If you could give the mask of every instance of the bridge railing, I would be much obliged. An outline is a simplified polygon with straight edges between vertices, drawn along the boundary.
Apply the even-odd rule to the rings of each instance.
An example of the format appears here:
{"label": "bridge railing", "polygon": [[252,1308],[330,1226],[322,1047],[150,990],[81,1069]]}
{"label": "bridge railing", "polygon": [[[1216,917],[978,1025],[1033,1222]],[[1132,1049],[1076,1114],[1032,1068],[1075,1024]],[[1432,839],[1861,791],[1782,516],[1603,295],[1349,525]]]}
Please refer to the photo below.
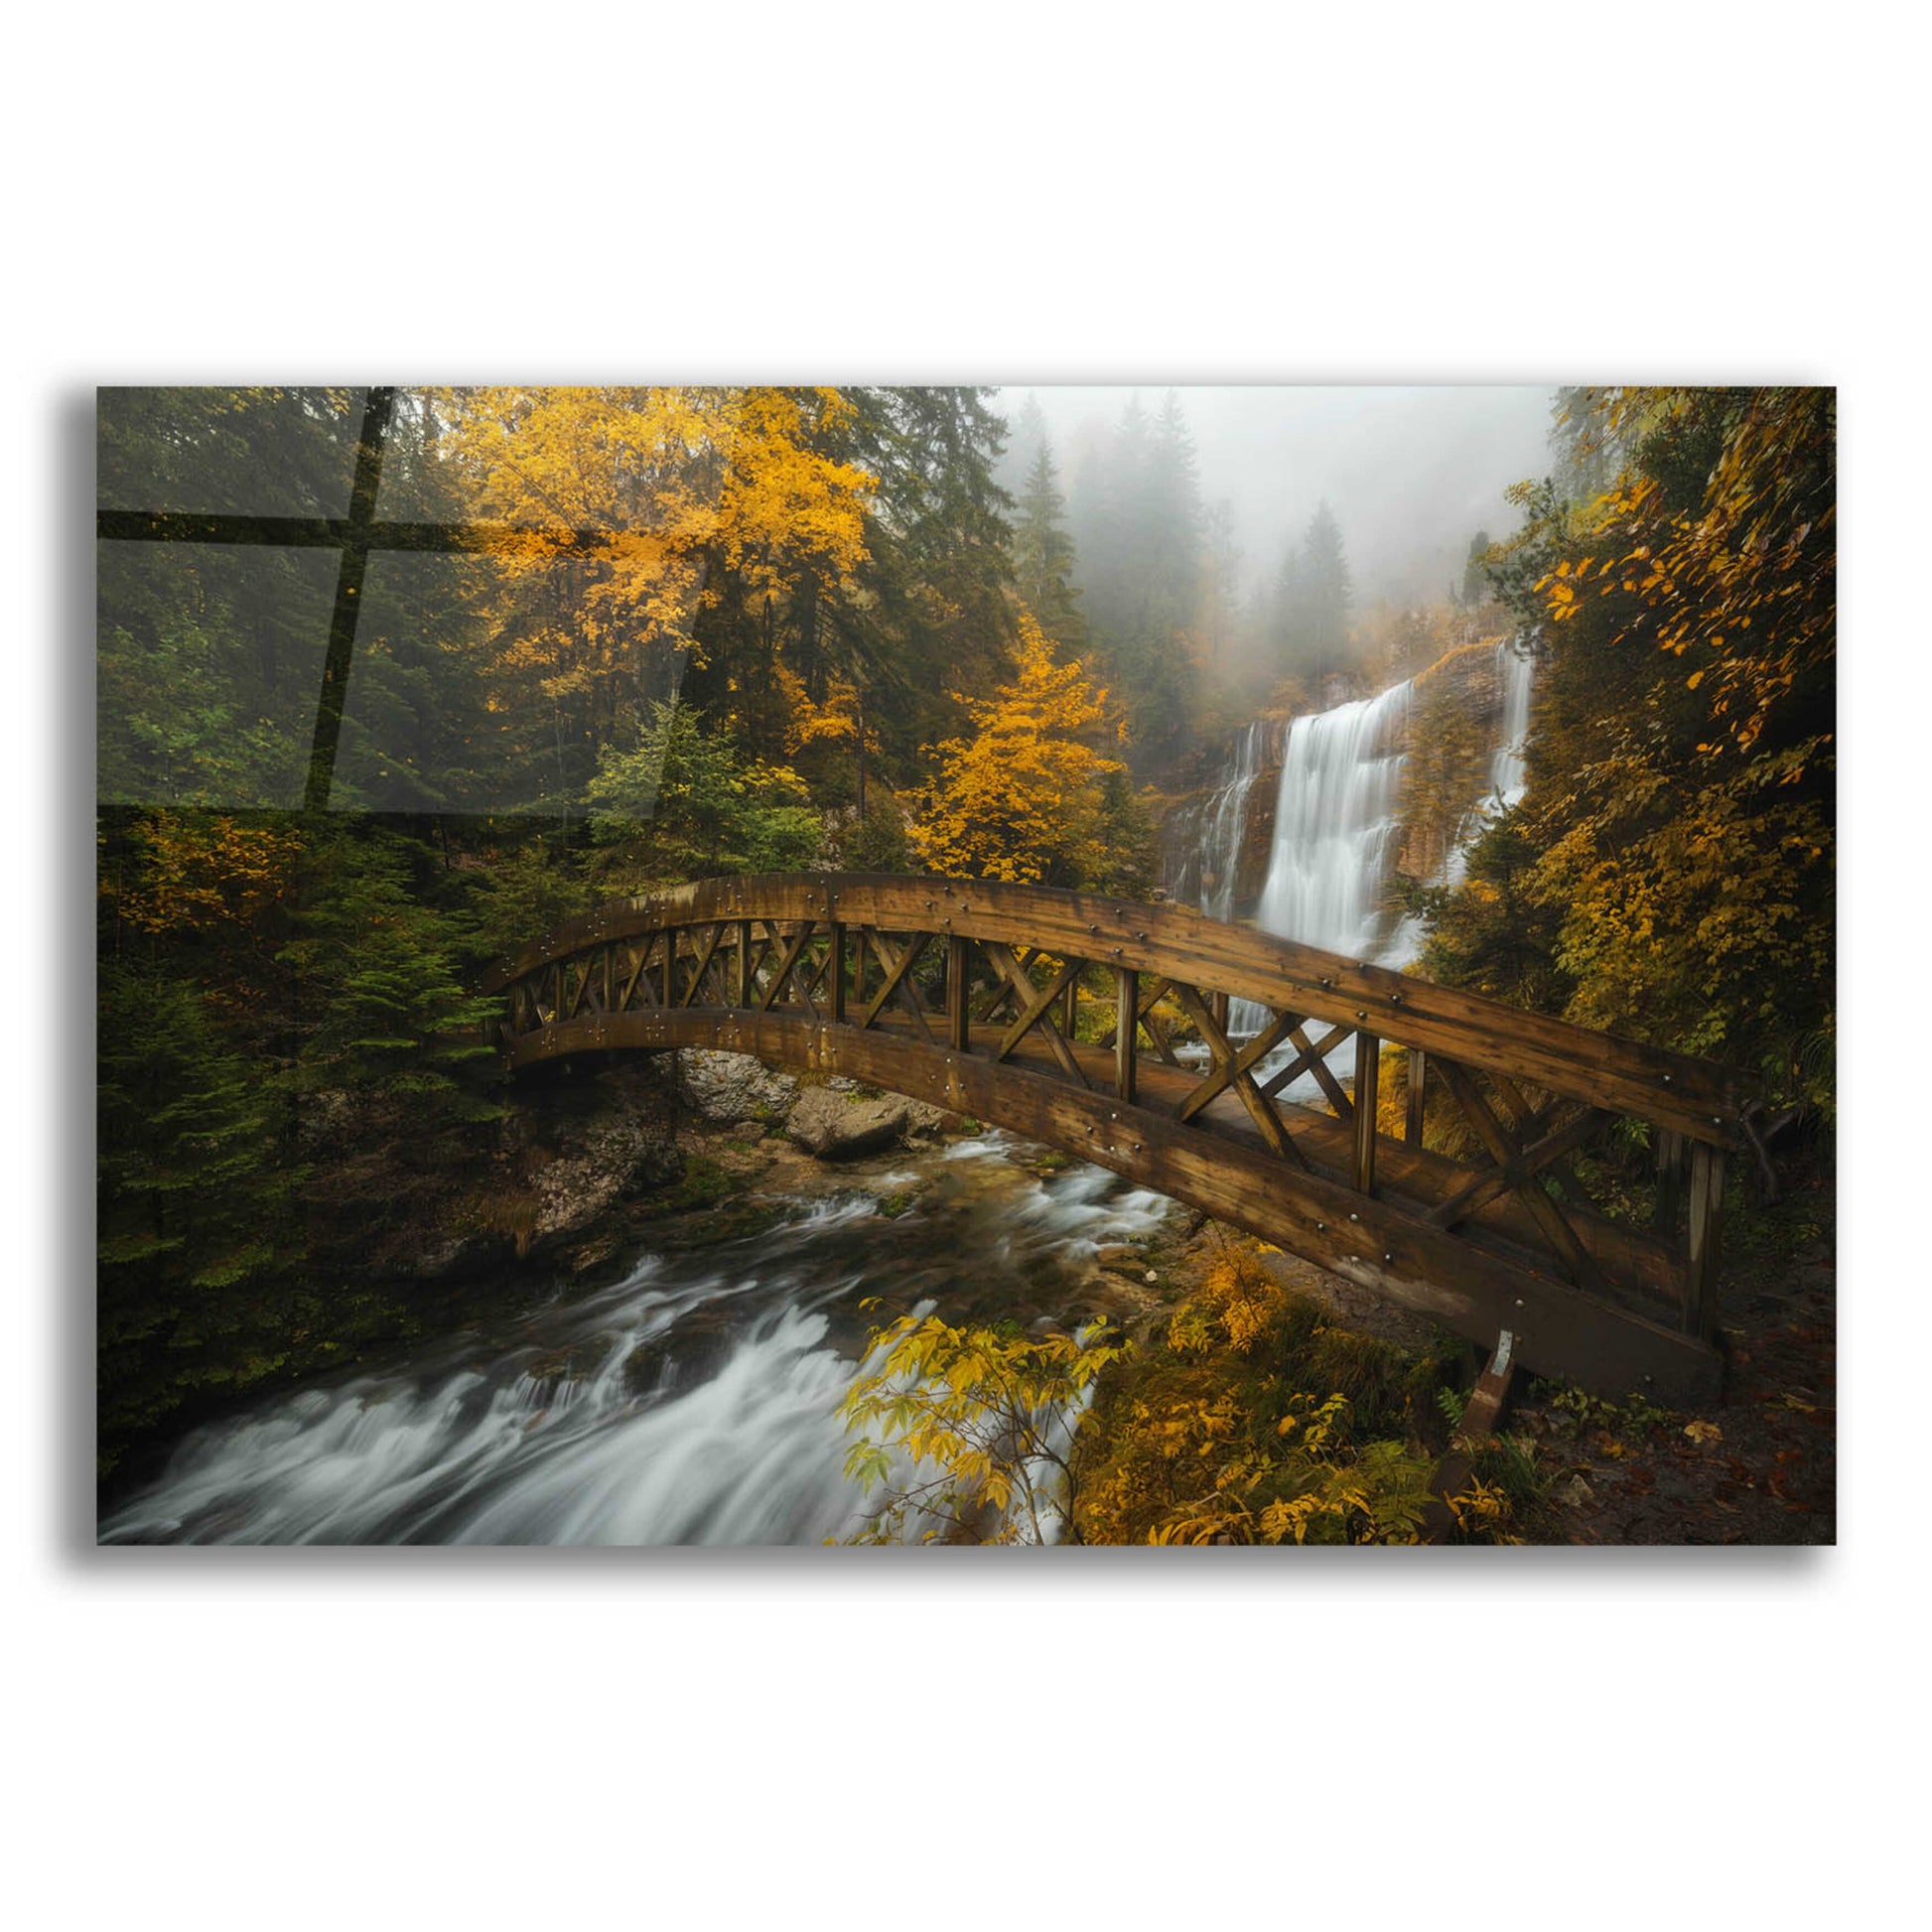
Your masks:
{"label": "bridge railing", "polygon": [[[1199,1181],[1259,1233],[1295,1208],[1305,1254],[1365,1277],[1411,1270],[1542,1275],[1708,1347],[1714,1332],[1718,1238],[1726,1154],[1745,1144],[1745,1094],[1736,1075],[1710,1062],[1604,1035],[1170,905],[1013,884],[869,875],[781,875],[708,881],[617,903],[568,923],[500,961],[489,983],[508,994],[507,1048],[517,1063],[600,1047],[723,1043],[951,1096],[985,1094],[992,1069],[1049,1083],[1036,1127],[1158,1186],[1216,1143],[1221,1170]],[[1590,1154],[1620,1136],[1625,1148],[1647,1140],[1656,1164],[1638,1219]],[[1232,1032],[1235,1001],[1259,1027]]]}

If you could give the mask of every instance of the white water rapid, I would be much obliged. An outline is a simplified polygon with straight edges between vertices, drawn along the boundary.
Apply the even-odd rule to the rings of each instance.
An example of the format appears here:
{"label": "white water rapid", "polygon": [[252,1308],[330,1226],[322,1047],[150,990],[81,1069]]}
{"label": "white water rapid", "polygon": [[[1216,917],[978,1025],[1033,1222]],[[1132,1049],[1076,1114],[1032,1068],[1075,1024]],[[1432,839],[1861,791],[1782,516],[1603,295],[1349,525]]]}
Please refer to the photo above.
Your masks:
{"label": "white water rapid", "polygon": [[[1019,1309],[1080,1301],[1082,1273],[1100,1243],[1132,1240],[1158,1227],[1168,1203],[1083,1164],[1039,1180],[1008,1161],[1016,1144],[998,1134],[924,1157],[924,1173],[881,1173],[841,1199],[803,1204],[766,1232],[693,1253],[643,1256],[620,1282],[499,1320],[391,1368],[283,1395],[188,1437],[159,1480],[118,1506],[99,1526],[103,1542],[615,1544],[810,1544],[853,1536],[878,1504],[843,1476],[849,1439],[833,1412],[855,1375],[866,1328],[891,1316],[858,1311],[865,1297],[940,1310],[948,1319],[994,1320]],[[880,1215],[877,1196],[922,1177],[926,1191],[896,1220]],[[914,1517],[902,1532],[912,1541],[933,1523]],[[1077,1414],[1057,1419],[1068,1437]]]}

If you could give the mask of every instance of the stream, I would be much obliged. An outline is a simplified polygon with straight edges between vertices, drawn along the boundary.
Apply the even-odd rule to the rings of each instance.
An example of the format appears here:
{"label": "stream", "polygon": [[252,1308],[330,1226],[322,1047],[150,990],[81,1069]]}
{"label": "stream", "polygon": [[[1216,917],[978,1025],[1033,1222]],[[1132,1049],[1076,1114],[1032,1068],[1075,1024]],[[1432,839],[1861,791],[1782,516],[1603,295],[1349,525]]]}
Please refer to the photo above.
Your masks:
{"label": "stream", "polygon": [[[757,1234],[695,1251],[642,1252],[619,1280],[592,1290],[568,1285],[541,1302],[427,1346],[402,1364],[285,1393],[187,1437],[158,1480],[117,1507],[98,1527],[102,1543],[814,1544],[853,1537],[878,1505],[842,1473],[851,1440],[834,1412],[860,1367],[868,1331],[903,1309],[934,1309],[951,1321],[1080,1319],[1094,1300],[1096,1250],[1153,1234],[1170,1203],[1083,1163],[1040,1176],[1021,1163],[1037,1152],[997,1133],[869,1165],[831,1195],[782,1201],[779,1220]],[[917,1187],[917,1199],[894,1219],[879,1202]],[[913,1514],[902,1533],[913,1542],[938,1525]],[[1078,1415],[1054,1419],[1067,1439]]]}

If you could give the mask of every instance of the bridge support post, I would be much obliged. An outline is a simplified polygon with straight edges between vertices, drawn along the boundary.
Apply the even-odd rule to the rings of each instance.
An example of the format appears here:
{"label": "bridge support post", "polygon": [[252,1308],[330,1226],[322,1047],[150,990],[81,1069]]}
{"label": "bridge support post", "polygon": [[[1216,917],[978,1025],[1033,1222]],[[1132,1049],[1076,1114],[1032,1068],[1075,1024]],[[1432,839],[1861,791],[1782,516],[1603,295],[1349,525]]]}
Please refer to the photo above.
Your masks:
{"label": "bridge support post", "polygon": [[740,918],[737,922],[737,950],[735,1004],[742,1009],[750,1007],[752,991],[752,920]]}
{"label": "bridge support post", "polygon": [[1426,1102],[1427,1054],[1421,1049],[1412,1048],[1408,1052],[1405,1131],[1406,1145],[1417,1147],[1423,1146]]}
{"label": "bridge support post", "polygon": [[948,936],[945,976],[948,1043],[954,1052],[963,1053],[969,1049],[970,1011],[967,982],[968,964],[968,943],[957,934]]}
{"label": "bridge support post", "polygon": [[1133,969],[1122,967],[1117,969],[1117,1016],[1115,1039],[1117,1097],[1125,1104],[1137,1104],[1137,1061],[1136,1048],[1139,1020],[1139,973]]}
{"label": "bridge support post", "polygon": [[829,950],[830,1012],[832,1024],[844,1024],[846,1017],[846,928],[843,922],[835,921],[830,925]]}
{"label": "bridge support post", "polygon": [[1375,1185],[1376,1126],[1379,1074],[1380,1039],[1373,1035],[1358,1032],[1356,1035],[1356,1063],[1353,1102],[1354,1124],[1353,1180],[1358,1192],[1373,1195]]}
{"label": "bridge support post", "polygon": [[1657,1135],[1657,1168],[1656,1196],[1653,1224],[1656,1232],[1673,1239],[1677,1232],[1683,1198],[1686,1138],[1682,1135],[1667,1129],[1659,1129]]}

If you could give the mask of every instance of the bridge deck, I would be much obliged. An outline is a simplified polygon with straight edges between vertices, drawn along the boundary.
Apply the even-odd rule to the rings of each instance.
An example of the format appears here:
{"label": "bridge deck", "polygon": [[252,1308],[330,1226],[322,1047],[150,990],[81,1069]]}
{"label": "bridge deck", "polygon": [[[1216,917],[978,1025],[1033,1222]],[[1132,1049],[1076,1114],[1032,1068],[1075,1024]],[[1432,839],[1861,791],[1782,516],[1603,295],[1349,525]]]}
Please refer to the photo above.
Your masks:
{"label": "bridge deck", "polygon": [[[809,876],[708,883],[576,921],[504,962],[492,982],[509,993],[505,1044],[513,1066],[601,1051],[716,1045],[809,1072],[848,1074],[985,1119],[1108,1167],[1431,1314],[1487,1345],[1509,1329],[1519,1361],[1610,1393],[1692,1400],[1716,1388],[1715,1274],[1725,1151],[1743,1130],[1734,1079],[1722,1068],[1529,1015],[1166,906],[1145,907],[994,883]],[[1591,1197],[1577,1165],[1624,1120],[1654,1145],[1657,1182],[1643,1223]],[[1406,1120],[1394,1133],[1378,1100],[1384,1044],[1408,1047]],[[1229,1001],[1258,1003],[1262,1036],[1230,1036]],[[1318,1084],[1308,1105],[1294,1100],[1288,1057]],[[1354,1077],[1336,1077],[1328,1062],[1352,1044]]]}

